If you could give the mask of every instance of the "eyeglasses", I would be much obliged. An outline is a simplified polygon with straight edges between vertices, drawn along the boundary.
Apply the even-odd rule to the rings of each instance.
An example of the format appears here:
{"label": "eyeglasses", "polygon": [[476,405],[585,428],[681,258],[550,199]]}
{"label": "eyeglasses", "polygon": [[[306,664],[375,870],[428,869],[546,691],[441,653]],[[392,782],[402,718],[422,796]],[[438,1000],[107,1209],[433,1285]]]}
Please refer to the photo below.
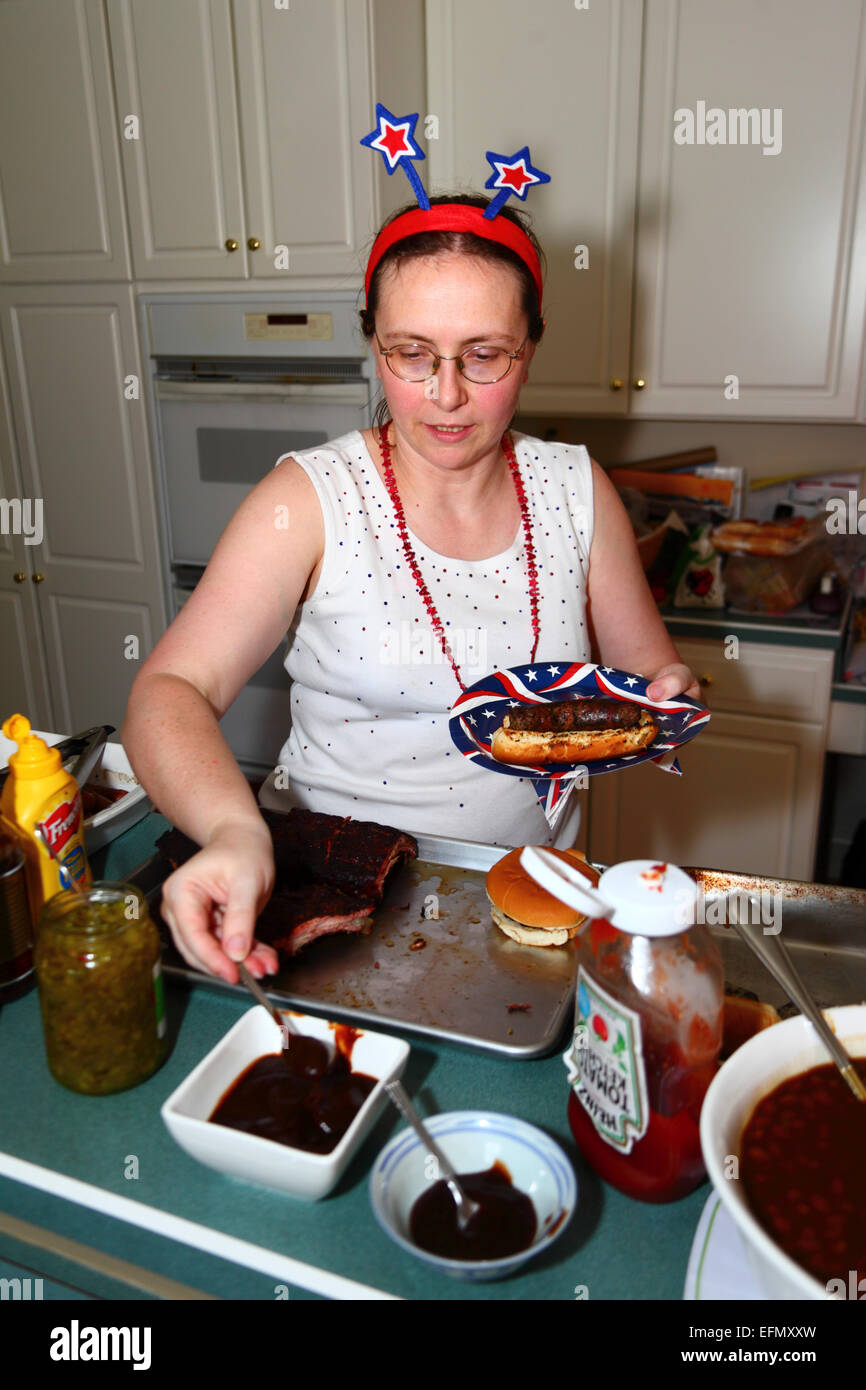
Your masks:
{"label": "eyeglasses", "polygon": [[418,344],[400,344],[385,349],[376,335],[378,347],[393,374],[403,381],[417,383],[424,382],[436,374],[442,361],[455,361],[461,374],[468,380],[476,384],[492,384],[504,378],[509,372],[513,362],[521,355],[529,335],[514,353],[508,353],[503,349],[480,344],[455,357],[447,357],[437,354]]}

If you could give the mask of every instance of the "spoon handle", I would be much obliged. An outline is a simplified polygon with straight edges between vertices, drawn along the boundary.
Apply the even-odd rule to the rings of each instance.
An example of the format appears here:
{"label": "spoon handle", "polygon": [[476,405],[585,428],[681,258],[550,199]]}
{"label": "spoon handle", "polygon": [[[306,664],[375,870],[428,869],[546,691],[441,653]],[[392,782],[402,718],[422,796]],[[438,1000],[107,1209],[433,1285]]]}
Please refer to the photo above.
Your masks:
{"label": "spoon handle", "polygon": [[399,1080],[385,1082],[385,1090],[425,1147],[436,1159],[441,1173],[455,1201],[459,1226],[463,1230],[480,1208],[463,1190],[455,1170],[435,1141],[423,1123]]}
{"label": "spoon handle", "polygon": [[288,1021],[267,997],[255,978],[251,974],[242,962],[236,962],[240,979],[259,1004],[265,1008],[279,1027],[284,1040],[283,1046],[288,1047],[288,1035],[296,1031]]}
{"label": "spoon handle", "polygon": [[852,1092],[858,1100],[866,1102],[866,1087],[859,1075],[850,1056],[829,1026],[806,987],[783,942],[775,936],[767,936],[753,923],[735,923],[736,930],[782,987],[790,998],[813,1025]]}

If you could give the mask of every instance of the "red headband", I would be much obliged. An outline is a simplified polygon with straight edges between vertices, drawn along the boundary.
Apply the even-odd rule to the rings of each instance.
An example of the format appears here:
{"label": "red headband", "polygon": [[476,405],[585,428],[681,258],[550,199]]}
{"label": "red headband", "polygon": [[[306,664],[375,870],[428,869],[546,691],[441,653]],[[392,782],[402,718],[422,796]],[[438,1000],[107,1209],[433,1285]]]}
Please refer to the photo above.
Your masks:
{"label": "red headband", "polygon": [[469,232],[484,239],[499,243],[514,252],[528,268],[533,278],[538,293],[539,313],[542,300],[542,278],[538,256],[529,238],[520,226],[504,217],[486,218],[483,210],[472,205],[447,203],[432,206],[428,209],[414,208],[406,212],[384,227],[375,240],[369,256],[365,279],[365,291],[368,302],[372,276],[382,257],[395,243],[417,234],[430,231],[454,231]]}

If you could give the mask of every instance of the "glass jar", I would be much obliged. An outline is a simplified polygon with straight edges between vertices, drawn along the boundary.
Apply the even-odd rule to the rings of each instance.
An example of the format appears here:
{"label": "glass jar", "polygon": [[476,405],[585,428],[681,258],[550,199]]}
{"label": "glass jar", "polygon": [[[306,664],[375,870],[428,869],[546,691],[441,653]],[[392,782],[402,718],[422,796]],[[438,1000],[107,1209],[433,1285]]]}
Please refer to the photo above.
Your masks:
{"label": "glass jar", "polygon": [[724,981],[720,952],[706,926],[693,924],[696,886],[678,867],[633,860],[603,873],[597,892],[607,911],[589,922],[578,939],[578,980],[573,1043],[564,1056],[572,1085],[568,1113],[574,1138],[584,1156],[601,1177],[628,1195],[648,1202],[665,1202],[687,1195],[706,1178],[698,1130],[703,1097],[716,1071],[722,1041]]}
{"label": "glass jar", "polygon": [[44,906],[39,923],[34,956],[48,1065],[56,1080],[71,1090],[93,1095],[107,1094],[132,1087],[150,1076],[166,1057],[166,1026],[159,937],[140,891],[131,884],[96,882],[82,894],[71,890],[55,894]]}

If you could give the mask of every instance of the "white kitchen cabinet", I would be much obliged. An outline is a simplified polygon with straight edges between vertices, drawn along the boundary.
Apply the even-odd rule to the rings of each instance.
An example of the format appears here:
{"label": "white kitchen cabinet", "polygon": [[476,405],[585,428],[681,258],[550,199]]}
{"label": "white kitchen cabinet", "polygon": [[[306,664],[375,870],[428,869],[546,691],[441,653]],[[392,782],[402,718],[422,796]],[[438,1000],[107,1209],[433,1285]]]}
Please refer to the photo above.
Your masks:
{"label": "white kitchen cabinet", "polygon": [[[866,169],[864,139],[866,92],[866,7],[861,0],[835,0],[830,7],[816,7],[812,0],[727,0],[646,0],[632,380],[645,379],[645,388],[632,391],[631,412],[642,416],[715,415],[722,417],[855,418],[866,298]],[[724,112],[726,144],[697,143],[711,108]],[[750,125],[746,144],[737,111],[765,112],[761,135]],[[675,127],[688,134],[681,110],[693,113],[695,143],[676,143]],[[722,130],[722,122],[712,122],[712,139]]]}
{"label": "white kitchen cabinet", "polygon": [[809,880],[813,878],[834,654],[831,650],[740,642],[738,660],[725,660],[721,637],[718,641],[686,639],[676,642],[682,658],[697,675],[711,678],[704,694],[712,716],[707,728],[677,754],[683,776],[662,772],[652,764],[590,779],[590,857],[602,864],[647,857],[678,863],[777,877]]}
{"label": "white kitchen cabinet", "polygon": [[[619,414],[627,410],[640,79],[642,7],[639,0],[613,0],[581,10],[557,0],[496,0],[495,5],[477,0],[427,0],[428,110],[439,117],[439,139],[426,141],[431,193],[483,188],[492,171],[484,152],[512,155],[528,143],[534,164],[550,174],[551,182],[531,189],[524,204],[515,198],[510,202],[530,214],[547,256],[546,331],[520,399],[523,411]],[[581,246],[588,249],[588,266],[577,268]]]}
{"label": "white kitchen cabinet", "polygon": [[0,6],[0,278],[3,282],[125,279],[129,273],[117,131],[107,33],[102,5],[94,0],[6,0]]}
{"label": "white kitchen cabinet", "polygon": [[[16,482],[25,497],[42,502],[44,536],[40,545],[16,548],[2,560],[16,569],[0,583],[8,630],[15,626],[28,650],[19,675],[25,686],[21,693],[42,720],[41,670],[47,672],[53,728],[66,732],[108,721],[120,727],[134,673],[164,627],[167,614],[161,583],[155,508],[131,287],[125,285],[0,287],[0,321],[18,463]],[[26,580],[15,586],[14,572],[26,572]],[[34,587],[31,573],[44,576]],[[36,615],[29,606],[35,594]]]}
{"label": "white kitchen cabinet", "polygon": [[[866,5],[863,0],[835,0],[830,8],[801,0],[617,0],[583,9],[555,0],[427,0],[429,109],[440,117],[440,138],[427,146],[437,187],[482,186],[489,173],[484,150],[511,153],[528,142],[534,162],[551,174],[551,183],[531,191],[526,202],[548,255],[546,334],[521,397],[522,411],[616,415],[855,420],[866,311]],[[675,112],[688,109],[697,119],[701,109],[767,112],[767,146],[773,148],[775,111],[781,111],[777,155],[751,143],[706,144],[675,141]],[[588,245],[590,270],[575,270],[574,247]]]}
{"label": "white kitchen cabinet", "polygon": [[359,276],[361,247],[373,227],[375,170],[371,156],[357,142],[372,123],[368,0],[318,0],[279,8],[268,0],[124,0],[109,0],[108,10],[119,107],[139,117],[140,138],[122,142],[135,276],[138,280],[218,278],[237,282],[252,276],[290,282],[305,276]]}
{"label": "white kitchen cabinet", "polygon": [[17,712],[25,713],[34,728],[53,729],[53,713],[48,691],[38,607],[39,550],[29,541],[38,539],[40,515],[31,504],[29,511],[22,510],[25,499],[17,468],[6,377],[0,360],[0,532],[0,650],[4,654],[0,666],[0,721]]}

